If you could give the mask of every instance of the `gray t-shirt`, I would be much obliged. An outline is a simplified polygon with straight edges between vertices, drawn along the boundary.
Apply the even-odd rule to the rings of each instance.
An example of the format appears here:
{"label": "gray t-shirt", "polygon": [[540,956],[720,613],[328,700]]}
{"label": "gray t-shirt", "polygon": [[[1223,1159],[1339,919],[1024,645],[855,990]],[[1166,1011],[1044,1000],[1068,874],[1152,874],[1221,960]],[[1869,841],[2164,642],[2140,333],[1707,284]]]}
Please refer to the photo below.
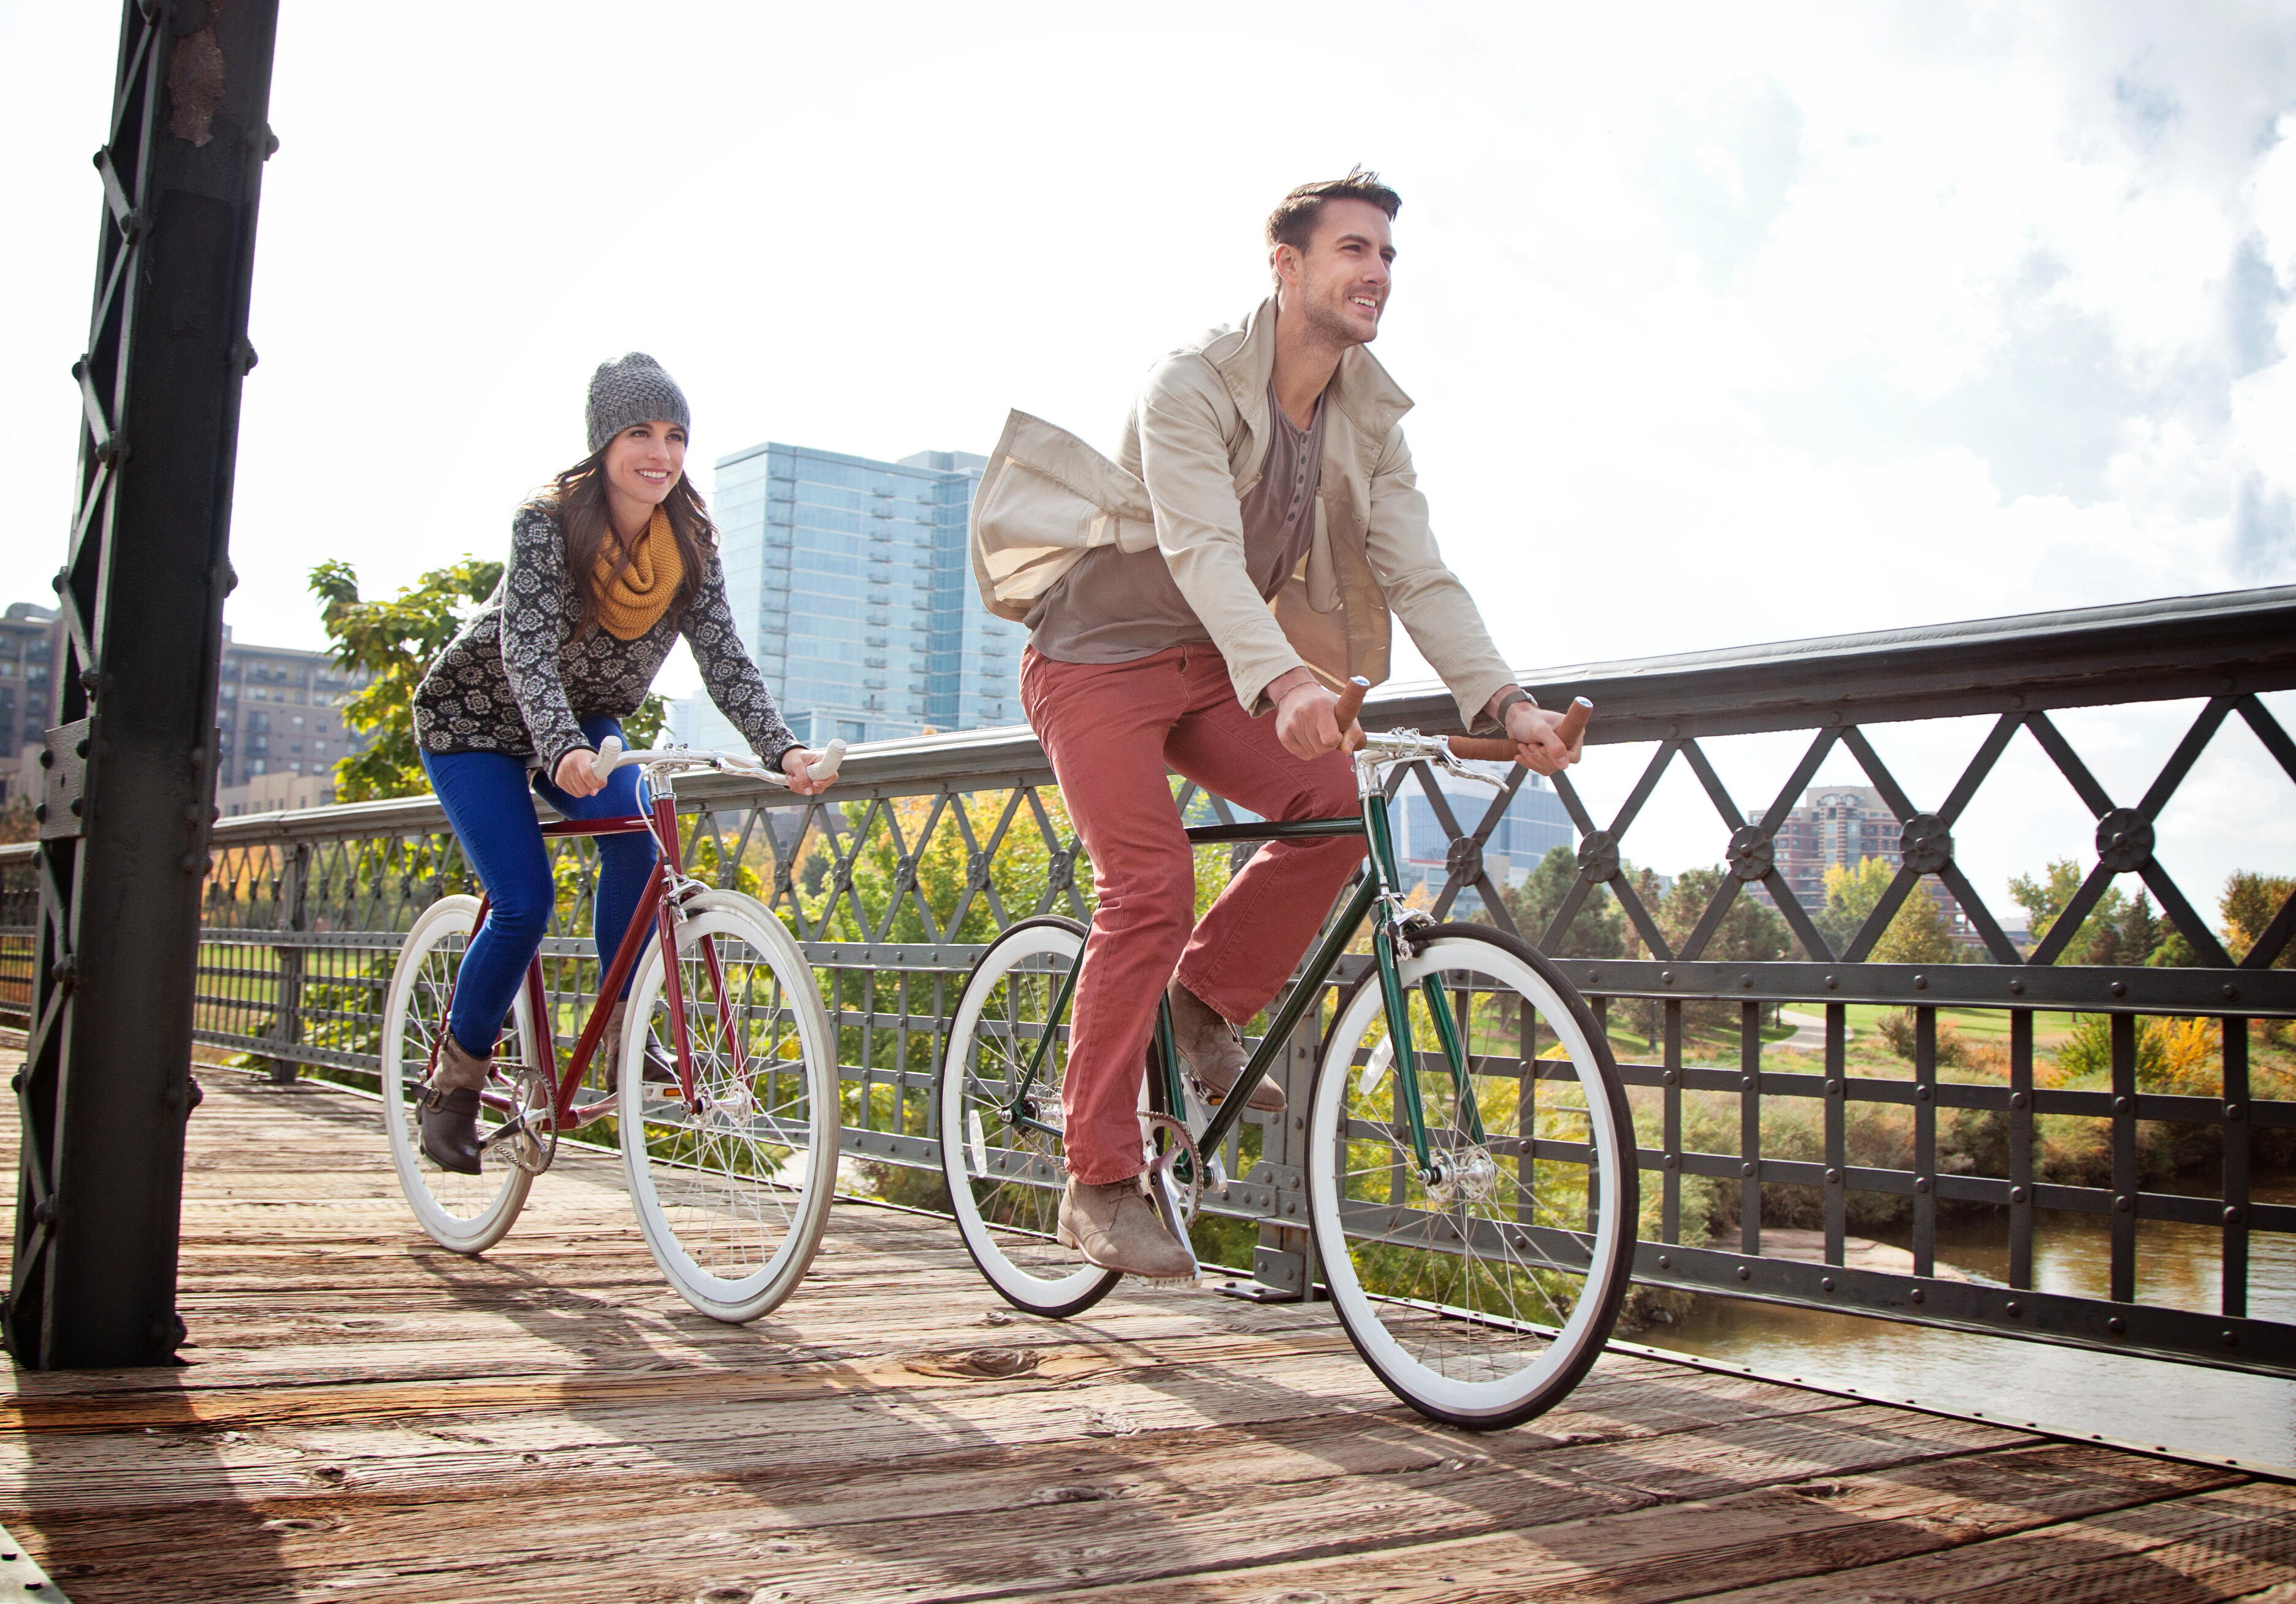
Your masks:
{"label": "gray t-shirt", "polygon": [[[1182,645],[1212,639],[1178,588],[1160,550],[1125,553],[1111,546],[1087,551],[1027,615],[1030,644],[1042,656],[1070,663],[1113,663],[1136,660]],[[1263,599],[1272,599],[1310,547],[1321,467],[1328,394],[1320,398],[1307,430],[1295,428],[1275,400],[1271,383],[1269,399],[1272,439],[1260,479],[1240,501],[1247,571]]]}

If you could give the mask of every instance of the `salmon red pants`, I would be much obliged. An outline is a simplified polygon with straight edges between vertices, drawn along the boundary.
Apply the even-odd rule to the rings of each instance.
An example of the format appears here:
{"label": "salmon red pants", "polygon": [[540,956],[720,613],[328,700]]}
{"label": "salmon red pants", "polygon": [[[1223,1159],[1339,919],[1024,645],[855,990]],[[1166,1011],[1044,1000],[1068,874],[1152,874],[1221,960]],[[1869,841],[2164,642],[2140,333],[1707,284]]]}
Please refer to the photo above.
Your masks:
{"label": "salmon red pants", "polygon": [[1058,778],[1066,807],[1092,863],[1098,901],[1072,1002],[1070,1056],[1063,1091],[1066,1157],[1071,1175],[1092,1185],[1124,1180],[1144,1169],[1136,1106],[1158,1001],[1175,972],[1192,992],[1231,1022],[1247,1021],[1275,998],[1366,849],[1359,836],[1263,844],[1196,925],[1193,858],[1167,778],[1168,769],[1271,820],[1348,817],[1358,810],[1352,761],[1336,752],[1303,762],[1278,744],[1273,714],[1253,719],[1238,702],[1222,654],[1200,643],[1117,664],[1073,664],[1025,652],[1020,679],[1023,706]]}

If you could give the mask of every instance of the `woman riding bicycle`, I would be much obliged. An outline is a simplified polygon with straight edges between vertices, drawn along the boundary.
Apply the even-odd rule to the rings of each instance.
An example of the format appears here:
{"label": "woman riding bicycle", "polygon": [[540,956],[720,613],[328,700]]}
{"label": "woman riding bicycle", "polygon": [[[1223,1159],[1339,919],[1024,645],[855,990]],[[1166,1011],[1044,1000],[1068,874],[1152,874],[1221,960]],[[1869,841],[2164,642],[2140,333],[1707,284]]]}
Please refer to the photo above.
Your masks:
{"label": "woman riding bicycle", "polygon": [[[488,911],[459,969],[446,1034],[419,1113],[423,1149],[440,1166],[470,1174],[481,1169],[478,1115],[494,1047],[551,917],[556,891],[529,786],[568,818],[628,818],[641,811],[636,769],[622,768],[601,783],[590,766],[600,742],[621,738],[620,719],[635,713],[678,635],[687,639],[712,700],[765,762],[779,766],[800,795],[823,788],[805,769],[812,756],[789,731],[735,631],[708,511],[683,469],[691,417],[685,396],[653,358],[634,351],[593,373],[585,409],[589,455],[538,491],[513,517],[511,558],[495,594],[433,662],[414,696],[414,722],[422,761],[448,820],[488,892]],[[601,835],[594,923],[602,973],[644,892],[655,855],[649,835]],[[617,1078],[624,1003],[617,1002],[607,1040],[609,1088]]]}

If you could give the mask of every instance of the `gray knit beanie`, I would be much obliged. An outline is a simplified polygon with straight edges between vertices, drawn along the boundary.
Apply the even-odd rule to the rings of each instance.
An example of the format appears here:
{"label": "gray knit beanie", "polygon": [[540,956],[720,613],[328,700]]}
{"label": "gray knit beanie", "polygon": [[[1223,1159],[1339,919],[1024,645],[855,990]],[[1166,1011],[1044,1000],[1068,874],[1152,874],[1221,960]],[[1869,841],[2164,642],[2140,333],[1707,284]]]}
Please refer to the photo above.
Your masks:
{"label": "gray knit beanie", "polygon": [[621,430],[644,421],[664,420],[691,430],[690,410],[682,390],[652,357],[633,350],[619,359],[599,365],[590,381],[586,408],[586,420],[589,449],[594,455]]}

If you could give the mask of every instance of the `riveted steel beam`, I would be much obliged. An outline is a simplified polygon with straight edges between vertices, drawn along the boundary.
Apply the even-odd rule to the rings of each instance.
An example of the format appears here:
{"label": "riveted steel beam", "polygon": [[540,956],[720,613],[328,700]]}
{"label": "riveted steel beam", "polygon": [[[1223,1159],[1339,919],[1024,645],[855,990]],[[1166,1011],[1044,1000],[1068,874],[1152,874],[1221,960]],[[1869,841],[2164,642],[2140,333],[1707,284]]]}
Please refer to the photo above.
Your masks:
{"label": "riveted steel beam", "polygon": [[70,626],[62,673],[62,727],[47,741],[32,1015],[41,1023],[17,1086],[23,1124],[13,1264],[4,1334],[18,1363],[44,1370],[165,1363],[184,1336],[175,1305],[184,1123],[199,1094],[189,1074],[201,892],[209,860],[215,711],[241,381],[252,356],[245,339],[261,166],[275,144],[266,122],[276,0],[124,4],[110,139],[95,161],[103,210],[88,346],[72,369],[83,424],[78,494],[58,596]]}

